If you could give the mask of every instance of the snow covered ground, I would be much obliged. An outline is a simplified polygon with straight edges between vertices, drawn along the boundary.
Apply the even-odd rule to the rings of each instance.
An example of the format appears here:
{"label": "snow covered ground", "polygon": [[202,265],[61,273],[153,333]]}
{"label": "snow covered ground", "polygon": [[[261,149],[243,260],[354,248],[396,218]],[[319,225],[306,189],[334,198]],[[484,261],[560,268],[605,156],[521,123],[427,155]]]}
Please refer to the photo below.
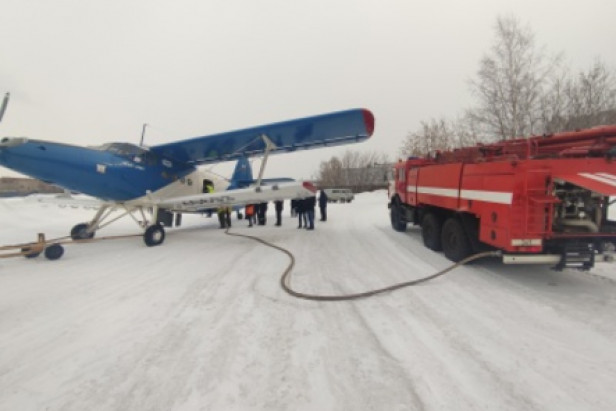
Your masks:
{"label": "snow covered ground", "polygon": [[[316,302],[294,299],[279,288],[279,277],[289,261],[284,254],[247,239],[225,235],[213,219],[190,215],[182,228],[170,230],[164,245],[147,249],[140,237],[68,246],[61,260],[0,259],[0,410],[529,410],[616,410],[616,280],[614,266],[599,264],[590,274],[574,271],[556,272],[537,266],[504,266],[493,260],[462,267],[436,280],[369,299],[350,302]],[[246,222],[234,220],[233,232],[254,234],[287,248],[298,258],[290,282],[299,291],[328,294],[359,292],[429,275],[451,264],[442,255],[423,248],[418,230],[396,233],[389,226],[385,192],[360,194],[352,204],[331,204],[329,222],[318,223],[315,231],[298,230],[289,216],[288,202],[282,227],[274,227],[272,209],[267,226],[246,227]],[[92,211],[26,203],[20,199],[0,199],[0,245],[33,240],[40,231],[50,238],[65,235],[74,224],[89,219]],[[98,235],[136,232],[133,223],[127,219],[109,227]]]}

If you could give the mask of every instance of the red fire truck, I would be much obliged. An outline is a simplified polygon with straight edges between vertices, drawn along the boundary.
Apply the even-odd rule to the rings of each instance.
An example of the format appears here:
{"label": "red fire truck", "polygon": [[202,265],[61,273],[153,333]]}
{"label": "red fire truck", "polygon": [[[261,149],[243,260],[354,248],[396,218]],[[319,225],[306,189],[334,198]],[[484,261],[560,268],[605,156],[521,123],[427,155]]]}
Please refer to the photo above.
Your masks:
{"label": "red fire truck", "polygon": [[391,226],[398,231],[405,231],[408,224],[420,225],[424,246],[436,251],[443,250],[446,257],[454,261],[459,261],[476,252],[501,249],[504,263],[552,263],[557,270],[567,267],[590,269],[596,261],[612,261],[616,242],[616,220],[610,220],[608,211],[616,195],[616,126],[602,126],[585,130],[509,140],[435,153],[423,158],[412,158],[396,163],[389,190]]}

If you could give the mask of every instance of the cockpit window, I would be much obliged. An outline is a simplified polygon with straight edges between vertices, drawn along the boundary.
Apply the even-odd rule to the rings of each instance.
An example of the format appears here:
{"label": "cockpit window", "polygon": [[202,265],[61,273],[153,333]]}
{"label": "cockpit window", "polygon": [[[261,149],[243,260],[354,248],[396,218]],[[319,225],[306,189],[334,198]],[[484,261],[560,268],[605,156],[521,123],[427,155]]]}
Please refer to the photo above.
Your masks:
{"label": "cockpit window", "polygon": [[141,147],[132,144],[126,143],[107,143],[100,146],[93,148],[103,151],[107,151],[114,154],[124,156],[130,156],[141,155],[147,152],[147,150]]}
{"label": "cockpit window", "polygon": [[146,164],[151,165],[156,164],[157,156],[153,153],[142,147],[127,143],[107,143],[94,148],[101,151],[105,151],[125,158],[140,164]]}

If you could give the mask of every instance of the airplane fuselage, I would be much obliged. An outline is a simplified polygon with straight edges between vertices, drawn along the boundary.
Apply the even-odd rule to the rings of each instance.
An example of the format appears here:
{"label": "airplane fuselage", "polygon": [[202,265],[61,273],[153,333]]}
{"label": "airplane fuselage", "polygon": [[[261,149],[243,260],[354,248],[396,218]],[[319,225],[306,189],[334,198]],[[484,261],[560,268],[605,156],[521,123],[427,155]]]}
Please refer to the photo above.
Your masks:
{"label": "airplane fuselage", "polygon": [[75,191],[106,200],[121,202],[137,199],[149,193],[167,195],[189,195],[203,192],[203,180],[207,178],[213,181],[217,190],[225,189],[223,180],[214,176],[206,176],[194,166],[175,162],[169,159],[162,158],[144,148],[126,143],[112,143],[97,147],[84,147],[24,138],[4,138],[0,143],[0,165],[31,177]]}
{"label": "airplane fuselage", "polygon": [[[264,166],[270,154],[355,143],[369,139],[374,130],[374,116],[368,109],[350,109],[221,133],[202,136],[156,145],[146,148],[127,143],[111,143],[98,147],[84,147],[33,139],[8,137],[0,139],[0,165],[34,178],[102,200],[92,220],[75,225],[71,230],[71,238],[75,240],[91,239],[97,230],[128,214],[144,229],[143,240],[149,247],[161,244],[165,237],[163,225],[170,225],[174,213],[201,213],[207,210],[295,198],[313,197],[317,189],[309,182],[293,182],[288,179],[263,179]],[[198,165],[214,164],[226,161],[237,161],[232,178],[228,181],[210,172],[197,169]],[[249,157],[264,154],[258,178],[253,180]],[[49,257],[58,258],[62,251],[52,250]],[[0,110],[4,112],[8,98],[7,94]],[[118,218],[111,215],[116,211],[123,213]]]}

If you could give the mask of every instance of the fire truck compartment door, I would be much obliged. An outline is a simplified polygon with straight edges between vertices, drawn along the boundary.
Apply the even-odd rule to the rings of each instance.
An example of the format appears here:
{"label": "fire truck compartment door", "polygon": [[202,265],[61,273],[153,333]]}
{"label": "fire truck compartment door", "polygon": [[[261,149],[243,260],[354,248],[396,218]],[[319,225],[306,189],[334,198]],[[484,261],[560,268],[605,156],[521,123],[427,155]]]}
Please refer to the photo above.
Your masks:
{"label": "fire truck compartment door", "polygon": [[603,172],[592,173],[582,172],[575,174],[555,174],[552,178],[563,180],[581,187],[597,192],[606,196],[616,196],[616,175]]}

